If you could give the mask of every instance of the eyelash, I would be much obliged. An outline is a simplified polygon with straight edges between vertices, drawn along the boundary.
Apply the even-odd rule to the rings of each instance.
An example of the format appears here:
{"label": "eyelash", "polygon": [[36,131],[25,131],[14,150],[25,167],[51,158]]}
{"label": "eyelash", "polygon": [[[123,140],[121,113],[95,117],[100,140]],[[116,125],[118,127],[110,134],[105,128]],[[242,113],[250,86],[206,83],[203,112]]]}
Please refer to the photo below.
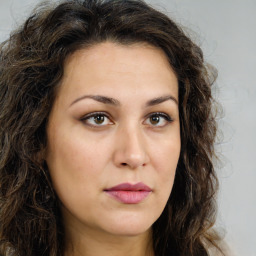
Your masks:
{"label": "eyelash", "polygon": [[[103,112],[92,112],[94,113],[90,113],[82,117],[80,120],[87,125],[94,128],[97,128],[105,126],[106,125],[97,125],[89,124],[88,121],[86,124],[86,120],[87,121],[91,118],[94,118],[98,116],[102,116],[106,117],[110,120],[111,120],[110,116],[107,113]],[[111,122],[113,123],[112,120]]]}
{"label": "eyelash", "polygon": [[[94,128],[99,128],[104,127],[107,125],[111,125],[115,123],[112,120],[111,122],[111,117],[105,112],[94,112],[86,115],[79,119],[84,123],[84,124]],[[150,119],[148,118],[157,117],[164,118],[164,120],[168,123],[160,126],[151,124],[149,124],[149,125],[155,128],[159,128],[164,127],[168,124],[172,122],[173,120],[168,114],[161,112],[154,112],[152,113],[151,113],[146,116],[146,120]],[[110,120],[111,124],[107,124],[103,125],[92,124],[88,123],[88,120],[92,119],[90,118],[95,118],[101,116]]]}
{"label": "eyelash", "polygon": [[151,124],[152,126],[158,128],[156,127],[162,128],[160,127],[165,127],[165,126],[173,121],[173,120],[168,114],[161,112],[152,112],[154,113],[149,113],[151,114],[147,115],[146,120],[155,116],[156,117],[164,118],[164,119],[167,123],[167,124],[160,126],[155,126],[152,124]]}

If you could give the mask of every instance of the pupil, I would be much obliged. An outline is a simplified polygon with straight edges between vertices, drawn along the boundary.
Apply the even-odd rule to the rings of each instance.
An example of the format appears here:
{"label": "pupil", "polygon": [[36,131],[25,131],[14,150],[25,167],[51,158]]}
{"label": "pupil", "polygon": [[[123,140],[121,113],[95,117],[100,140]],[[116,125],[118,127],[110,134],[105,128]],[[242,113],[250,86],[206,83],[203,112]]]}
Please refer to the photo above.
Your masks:
{"label": "pupil", "polygon": [[159,123],[159,116],[152,116],[151,118],[151,122],[152,124],[156,124]]}
{"label": "pupil", "polygon": [[94,121],[98,124],[102,124],[104,121],[104,116],[102,115],[98,115],[94,117]]}

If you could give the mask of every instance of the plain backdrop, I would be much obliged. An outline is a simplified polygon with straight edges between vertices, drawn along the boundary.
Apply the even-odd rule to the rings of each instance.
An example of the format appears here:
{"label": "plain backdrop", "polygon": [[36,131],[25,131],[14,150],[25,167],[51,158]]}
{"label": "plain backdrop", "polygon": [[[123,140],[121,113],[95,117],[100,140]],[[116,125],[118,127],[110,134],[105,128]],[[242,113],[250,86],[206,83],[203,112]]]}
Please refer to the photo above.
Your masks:
{"label": "plain backdrop", "polygon": [[[219,126],[223,133],[223,141],[216,146],[217,153],[222,154],[220,158],[222,162],[217,168],[221,186],[218,201],[219,211],[217,227],[225,230],[225,237],[235,255],[244,256],[256,256],[256,169],[255,165],[256,159],[256,63],[256,0],[150,0],[146,1],[167,14],[183,26],[185,30],[203,49],[206,60],[217,68],[219,76],[214,91],[215,97],[220,101],[223,107],[223,114],[219,121]],[[9,32],[24,20],[39,0],[0,0],[0,41],[7,39]]]}

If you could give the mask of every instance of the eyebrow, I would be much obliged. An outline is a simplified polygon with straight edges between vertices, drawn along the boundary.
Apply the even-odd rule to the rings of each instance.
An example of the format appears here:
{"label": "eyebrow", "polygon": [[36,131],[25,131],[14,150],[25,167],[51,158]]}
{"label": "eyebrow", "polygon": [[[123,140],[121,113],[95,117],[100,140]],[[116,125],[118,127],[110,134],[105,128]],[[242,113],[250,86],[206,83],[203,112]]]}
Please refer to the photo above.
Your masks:
{"label": "eyebrow", "polygon": [[[72,102],[70,106],[82,100],[87,99],[92,99],[101,103],[107,104],[115,106],[120,106],[121,104],[119,101],[113,98],[105,96],[99,95],[85,95],[83,96],[78,98]],[[146,102],[145,106],[147,107],[157,105],[169,100],[171,100],[175,102],[178,106],[178,100],[174,97],[170,95],[165,95],[167,96],[163,96],[152,99],[147,102]]]}
{"label": "eyebrow", "polygon": [[174,101],[178,106],[178,100],[174,97],[170,95],[168,95],[164,96],[158,97],[148,101],[146,104],[146,106],[152,106],[157,105],[166,101],[170,100]]}
{"label": "eyebrow", "polygon": [[119,101],[110,97],[108,97],[100,95],[85,95],[83,96],[78,98],[74,101],[72,102],[70,106],[74,104],[79,101],[83,100],[84,99],[92,99],[99,102],[106,104],[114,105],[115,106],[119,106],[121,105]]}

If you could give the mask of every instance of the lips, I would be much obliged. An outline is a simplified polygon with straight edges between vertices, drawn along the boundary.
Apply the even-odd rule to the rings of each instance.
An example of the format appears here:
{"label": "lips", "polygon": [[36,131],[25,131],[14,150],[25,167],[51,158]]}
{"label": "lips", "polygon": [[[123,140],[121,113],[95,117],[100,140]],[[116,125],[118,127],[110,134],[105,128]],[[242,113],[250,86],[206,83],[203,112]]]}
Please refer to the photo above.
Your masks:
{"label": "lips", "polygon": [[152,191],[152,189],[143,183],[142,184],[141,182],[136,184],[124,183],[118,185],[104,190],[107,194],[118,201],[119,201],[125,204],[137,204],[144,200]]}

